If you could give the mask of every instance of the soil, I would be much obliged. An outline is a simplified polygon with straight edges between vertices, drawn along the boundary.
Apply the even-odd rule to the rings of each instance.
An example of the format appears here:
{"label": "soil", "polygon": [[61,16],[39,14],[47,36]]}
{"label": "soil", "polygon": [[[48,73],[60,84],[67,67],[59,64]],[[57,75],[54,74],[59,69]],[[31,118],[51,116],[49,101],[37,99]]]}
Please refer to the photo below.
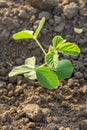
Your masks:
{"label": "soil", "polygon": [[[48,4],[49,8],[43,4],[43,8],[36,8],[40,6],[33,7],[25,0],[0,0],[0,130],[87,130],[87,4],[86,0],[58,0],[58,5],[50,9],[49,2]],[[40,20],[44,15],[46,18],[46,22],[40,34],[39,39],[46,51],[51,43],[53,37],[57,35],[61,35],[61,36],[69,41],[74,42],[81,48],[81,54],[77,57],[70,57],[60,55],[60,59],[65,58],[70,59],[72,62],[74,67],[74,71],[71,78],[61,82],[59,87],[55,90],[48,90],[44,88],[36,81],[32,81],[25,79],[22,75],[9,78],[8,74],[13,67],[23,64],[25,59],[35,55],[36,59],[37,59],[37,63],[41,64],[44,60],[43,55],[41,51],[34,41],[30,40],[24,40],[14,41],[11,36],[16,32],[26,29],[29,30],[35,30]],[[74,31],[74,27],[83,29],[83,32],[79,34]]]}

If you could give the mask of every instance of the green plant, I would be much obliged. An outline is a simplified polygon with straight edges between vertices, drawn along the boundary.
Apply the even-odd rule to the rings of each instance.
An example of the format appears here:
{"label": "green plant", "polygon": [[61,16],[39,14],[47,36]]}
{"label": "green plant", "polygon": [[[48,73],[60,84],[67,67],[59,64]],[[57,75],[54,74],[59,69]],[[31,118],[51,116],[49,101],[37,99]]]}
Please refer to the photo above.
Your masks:
{"label": "green plant", "polygon": [[80,49],[79,48],[76,44],[68,42],[65,40],[60,36],[55,36],[52,41],[52,46],[51,44],[47,53],[46,53],[44,49],[38,40],[38,36],[45,22],[45,18],[43,17],[40,22],[38,27],[35,32],[27,30],[16,33],[13,35],[13,39],[17,40],[21,39],[25,39],[29,38],[35,40],[38,45],[41,49],[45,56],[45,63],[40,66],[36,65],[36,60],[34,56],[25,60],[25,64],[14,68],[12,70],[9,74],[9,76],[13,76],[21,74],[23,74],[25,78],[26,77],[33,80],[36,79],[40,82],[40,84],[46,88],[50,89],[54,89],[58,87],[61,80],[63,80],[70,77],[72,75],[73,69],[72,63],[68,60],[67,59],[61,60],[59,60],[59,52],[64,54],[67,55],[72,55],[76,56],[80,53]]}

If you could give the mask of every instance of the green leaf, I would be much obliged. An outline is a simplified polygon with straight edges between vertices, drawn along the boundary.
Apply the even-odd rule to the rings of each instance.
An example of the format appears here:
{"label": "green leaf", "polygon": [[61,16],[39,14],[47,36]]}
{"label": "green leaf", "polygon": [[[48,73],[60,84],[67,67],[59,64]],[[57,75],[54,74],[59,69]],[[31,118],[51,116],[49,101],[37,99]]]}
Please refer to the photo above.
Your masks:
{"label": "green leaf", "polygon": [[32,71],[31,70],[28,66],[24,65],[22,65],[17,67],[16,67],[12,69],[13,70],[9,73],[9,77],[14,76],[25,73],[26,72]]}
{"label": "green leaf", "polygon": [[54,70],[56,70],[56,69],[58,65],[58,55],[57,51],[53,51],[55,52],[48,52],[45,57],[45,61],[50,68]]}
{"label": "green leaf", "polygon": [[35,70],[31,70],[29,73],[25,73],[24,76],[26,78],[28,78],[33,80],[37,79],[36,75],[36,71]]}
{"label": "green leaf", "polygon": [[43,67],[39,67],[36,71],[37,78],[41,85],[45,87],[46,88],[50,89],[54,89],[58,87],[59,83],[57,76],[54,72],[55,71],[53,71],[49,68],[45,66],[41,66]]}
{"label": "green leaf", "polygon": [[39,25],[34,34],[35,37],[37,38],[45,22],[45,17],[43,17],[40,22]]}
{"label": "green leaf", "polygon": [[36,60],[35,57],[30,57],[32,58],[27,58],[25,61],[25,65],[23,65],[13,68],[13,69],[9,74],[10,77],[13,76],[21,74],[24,74],[24,77],[26,77],[30,79],[36,79],[36,69],[37,65],[36,67],[35,64]]}
{"label": "green leaf", "polygon": [[21,31],[17,33],[16,32],[13,36],[13,39],[17,40],[22,39],[26,39],[31,38],[29,39],[34,39],[33,32],[34,31],[24,30],[26,31]]}
{"label": "green leaf", "polygon": [[67,55],[72,55],[76,56],[80,53],[80,49],[76,44],[67,42],[62,44],[58,46],[57,47],[58,51],[63,53]]}
{"label": "green leaf", "polygon": [[60,61],[59,62],[58,67],[56,73],[59,79],[59,80],[63,80],[67,78],[71,77],[73,71],[73,67],[71,62],[68,60],[62,60]]}
{"label": "green leaf", "polygon": [[54,48],[56,49],[58,45],[65,42],[67,40],[65,40],[60,36],[55,36],[52,41],[53,43]]}
{"label": "green leaf", "polygon": [[34,56],[30,58],[27,58],[25,61],[25,65],[29,65],[27,66],[31,68],[35,68],[35,66],[36,60]]}
{"label": "green leaf", "polygon": [[54,49],[52,45],[50,45],[48,53],[49,52],[55,51],[54,50]]}

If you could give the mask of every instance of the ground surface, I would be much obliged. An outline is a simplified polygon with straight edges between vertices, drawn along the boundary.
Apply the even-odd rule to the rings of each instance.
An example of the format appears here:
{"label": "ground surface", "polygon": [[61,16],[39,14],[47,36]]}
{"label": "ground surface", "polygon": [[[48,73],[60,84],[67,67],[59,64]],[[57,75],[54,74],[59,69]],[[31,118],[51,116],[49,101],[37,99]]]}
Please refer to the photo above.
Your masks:
{"label": "ground surface", "polygon": [[[59,0],[57,7],[49,8],[47,11],[47,7],[43,5],[43,9],[38,9],[30,6],[26,1],[20,0],[1,0],[0,3],[0,130],[87,130],[87,8],[86,1],[80,0],[75,0],[73,3],[73,0]],[[46,50],[47,50],[52,40],[53,36],[58,35],[62,36],[69,41],[74,42],[80,46],[81,50],[81,54],[77,57],[65,57],[71,60],[74,65],[74,70],[73,74],[71,78],[62,82],[58,88],[58,89],[50,91],[42,87],[36,82],[25,79],[21,76],[9,78],[8,74],[13,67],[19,65],[23,64],[26,58],[35,55],[38,63],[43,63],[43,55],[37,45],[32,41],[27,40],[25,41],[14,41],[12,38],[12,34],[21,30],[27,29],[34,30],[37,26],[42,16],[46,16],[46,21],[45,25],[40,34],[39,39]],[[74,27],[83,29],[83,31],[80,35],[75,32],[74,33]],[[61,55],[60,58],[66,58]]]}

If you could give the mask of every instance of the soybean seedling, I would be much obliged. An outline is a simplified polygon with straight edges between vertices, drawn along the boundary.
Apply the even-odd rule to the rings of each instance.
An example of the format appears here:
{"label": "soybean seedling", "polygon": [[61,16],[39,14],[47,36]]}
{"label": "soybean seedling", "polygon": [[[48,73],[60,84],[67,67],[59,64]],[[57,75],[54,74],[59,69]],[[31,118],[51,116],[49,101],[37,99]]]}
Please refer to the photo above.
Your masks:
{"label": "soybean seedling", "polygon": [[74,43],[68,42],[65,40],[60,36],[55,36],[52,41],[52,45],[49,46],[48,52],[46,52],[38,40],[38,36],[45,22],[45,18],[43,17],[40,22],[38,27],[37,28],[35,32],[27,30],[21,31],[13,35],[13,39],[17,40],[22,39],[31,39],[35,40],[37,44],[40,48],[44,54],[45,63],[41,65],[40,66],[36,65],[36,60],[34,56],[25,60],[25,64],[14,68],[12,70],[9,74],[10,77],[13,76],[21,74],[28,78],[33,80],[37,79],[42,86],[49,89],[54,89],[58,87],[61,80],[63,80],[67,78],[71,77],[73,70],[73,66],[71,62],[72,61],[66,60],[68,59],[59,60],[59,53],[62,53],[66,55],[70,55],[77,56],[80,52],[80,48]]}

